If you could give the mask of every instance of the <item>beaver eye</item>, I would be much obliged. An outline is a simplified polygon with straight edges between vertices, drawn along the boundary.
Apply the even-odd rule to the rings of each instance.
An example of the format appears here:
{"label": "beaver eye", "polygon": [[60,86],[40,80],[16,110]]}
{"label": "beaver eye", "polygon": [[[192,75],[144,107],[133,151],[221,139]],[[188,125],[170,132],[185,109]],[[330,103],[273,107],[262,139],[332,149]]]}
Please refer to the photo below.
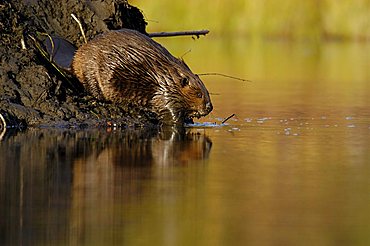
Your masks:
{"label": "beaver eye", "polygon": [[197,92],[197,97],[200,98],[204,97],[203,96],[203,94],[199,92],[198,94]]}
{"label": "beaver eye", "polygon": [[182,78],[181,81],[181,86],[184,87],[189,84],[188,78]]}

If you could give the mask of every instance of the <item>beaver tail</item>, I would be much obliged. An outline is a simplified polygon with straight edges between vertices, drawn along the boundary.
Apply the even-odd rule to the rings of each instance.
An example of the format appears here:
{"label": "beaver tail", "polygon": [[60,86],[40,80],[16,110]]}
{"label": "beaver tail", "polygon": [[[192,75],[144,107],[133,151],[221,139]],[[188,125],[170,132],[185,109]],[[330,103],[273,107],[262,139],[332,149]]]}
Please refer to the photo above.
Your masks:
{"label": "beaver tail", "polygon": [[50,36],[50,38],[46,38],[44,42],[45,47],[49,55],[52,59],[53,62],[59,67],[65,70],[70,71],[73,58],[77,49],[74,45],[65,39],[60,37],[54,36]]}

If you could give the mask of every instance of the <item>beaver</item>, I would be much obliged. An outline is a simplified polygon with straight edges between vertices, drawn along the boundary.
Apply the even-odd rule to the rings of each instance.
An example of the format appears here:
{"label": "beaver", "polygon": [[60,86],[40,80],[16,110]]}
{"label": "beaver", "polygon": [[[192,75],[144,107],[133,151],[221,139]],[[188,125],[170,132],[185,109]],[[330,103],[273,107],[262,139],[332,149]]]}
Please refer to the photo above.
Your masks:
{"label": "beaver", "polygon": [[130,107],[147,110],[155,114],[160,122],[166,124],[183,124],[186,119],[198,118],[209,114],[213,108],[209,94],[205,86],[198,76],[194,74],[183,60],[176,58],[165,48],[147,36],[137,31],[128,29],[122,29],[115,31],[110,31],[100,35],[83,45],[75,53],[72,63],[72,71],[78,79],[91,94],[98,99],[104,100]]}

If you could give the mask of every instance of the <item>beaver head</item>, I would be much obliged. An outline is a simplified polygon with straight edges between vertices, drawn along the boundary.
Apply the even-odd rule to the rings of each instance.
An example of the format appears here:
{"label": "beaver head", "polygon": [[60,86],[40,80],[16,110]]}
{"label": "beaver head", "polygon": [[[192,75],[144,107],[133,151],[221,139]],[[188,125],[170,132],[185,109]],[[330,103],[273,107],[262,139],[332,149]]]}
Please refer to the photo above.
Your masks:
{"label": "beaver head", "polygon": [[198,76],[193,73],[183,60],[174,57],[162,46],[148,37],[136,31],[127,29],[122,29],[118,31],[110,31],[92,40],[78,49],[73,60],[73,70],[75,74],[85,87],[96,97],[131,107],[135,107],[153,112],[162,123],[169,124],[182,124],[185,119],[204,116],[211,112],[213,108],[208,91]]}
{"label": "beaver head", "polygon": [[190,69],[183,60],[177,59],[172,65],[167,67],[165,73],[160,73],[157,79],[160,81],[158,90],[153,98],[152,103],[153,108],[155,108],[162,121],[167,121],[182,122],[186,119],[195,117],[198,118],[205,116],[211,112],[213,108],[208,91],[198,75],[192,73]]}

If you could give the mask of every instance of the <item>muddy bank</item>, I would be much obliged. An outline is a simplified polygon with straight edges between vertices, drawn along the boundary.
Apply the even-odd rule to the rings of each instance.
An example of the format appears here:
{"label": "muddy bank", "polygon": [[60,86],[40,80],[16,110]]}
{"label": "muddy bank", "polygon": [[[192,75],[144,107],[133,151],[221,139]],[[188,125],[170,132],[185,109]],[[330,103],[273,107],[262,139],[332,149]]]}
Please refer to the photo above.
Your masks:
{"label": "muddy bank", "polygon": [[78,25],[70,15],[74,14],[80,20],[88,40],[105,31],[114,29],[129,28],[145,33],[146,23],[140,10],[121,0],[89,1],[68,0],[64,1],[34,0],[7,1],[0,4],[0,28],[1,32],[0,41],[0,61],[0,113],[3,117],[0,121],[1,126],[53,126],[74,127],[103,125],[132,126],[144,126],[156,124],[155,120],[148,115],[105,102],[97,101],[86,93],[75,78],[68,73],[64,76],[56,69],[50,63],[44,56],[40,55],[33,38],[40,41],[48,37],[44,34],[56,35],[69,40],[74,46],[78,47],[84,42]]}

